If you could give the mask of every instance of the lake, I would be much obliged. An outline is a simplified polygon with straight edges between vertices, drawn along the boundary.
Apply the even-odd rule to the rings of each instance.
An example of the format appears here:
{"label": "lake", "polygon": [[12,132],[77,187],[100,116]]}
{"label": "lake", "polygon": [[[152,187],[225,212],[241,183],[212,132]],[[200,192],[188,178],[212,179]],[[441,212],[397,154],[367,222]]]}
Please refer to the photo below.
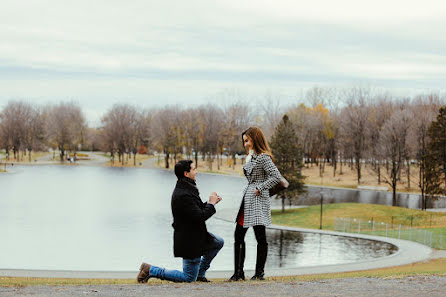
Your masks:
{"label": "lake", "polygon": [[[170,205],[171,194],[177,180],[172,171],[143,168],[120,168],[50,165],[46,166],[14,166],[9,173],[0,175],[0,269],[36,269],[121,271],[136,270],[142,261],[171,268],[181,268],[181,259],[173,258],[172,243],[173,232]],[[336,236],[285,231],[269,230],[267,234],[270,248],[266,267],[283,268],[345,263],[385,256],[395,252],[395,247],[386,243]],[[246,182],[244,178],[205,174],[197,174],[197,182],[203,201],[215,190],[224,200],[217,205],[217,213],[224,210],[236,213],[241,201],[241,191]],[[213,262],[211,270],[233,270],[233,233],[235,224],[213,217],[207,221],[209,231],[217,234],[225,239],[225,246]],[[252,229],[247,234],[247,254],[245,267],[252,270],[255,265],[256,243]]]}

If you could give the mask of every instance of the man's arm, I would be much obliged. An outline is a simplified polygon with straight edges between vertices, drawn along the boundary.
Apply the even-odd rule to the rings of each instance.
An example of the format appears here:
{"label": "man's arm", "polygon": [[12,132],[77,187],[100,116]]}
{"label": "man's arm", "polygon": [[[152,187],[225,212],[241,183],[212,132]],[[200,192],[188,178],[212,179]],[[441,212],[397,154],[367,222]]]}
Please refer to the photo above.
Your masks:
{"label": "man's arm", "polygon": [[178,206],[182,213],[193,221],[204,222],[212,216],[216,211],[214,204],[210,203],[204,203],[202,204],[197,202],[196,198],[192,196],[185,196],[178,201],[179,205]]}

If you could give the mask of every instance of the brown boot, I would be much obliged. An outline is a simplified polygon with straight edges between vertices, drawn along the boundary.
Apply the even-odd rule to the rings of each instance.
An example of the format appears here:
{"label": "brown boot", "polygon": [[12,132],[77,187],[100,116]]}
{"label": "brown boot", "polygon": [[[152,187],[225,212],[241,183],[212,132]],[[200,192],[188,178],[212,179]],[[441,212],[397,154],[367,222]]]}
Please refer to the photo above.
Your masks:
{"label": "brown boot", "polygon": [[139,283],[146,283],[150,277],[150,270],[152,266],[151,265],[146,263],[142,263],[140,267],[140,271],[137,277],[138,284]]}

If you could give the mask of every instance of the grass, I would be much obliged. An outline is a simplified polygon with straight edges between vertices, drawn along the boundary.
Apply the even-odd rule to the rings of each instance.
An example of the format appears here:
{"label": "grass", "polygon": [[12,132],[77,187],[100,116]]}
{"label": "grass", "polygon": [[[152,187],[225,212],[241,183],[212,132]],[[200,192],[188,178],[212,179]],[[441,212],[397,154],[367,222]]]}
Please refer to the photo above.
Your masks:
{"label": "grass", "polygon": [[[400,278],[413,275],[431,275],[446,276],[446,259],[433,259],[433,260],[405,265],[379,269],[350,272],[322,274],[294,276],[274,277],[268,277],[266,281],[283,282],[308,281],[317,281],[327,279],[336,279],[366,277],[393,278]],[[59,286],[60,285],[73,285],[77,286],[82,285],[132,285],[137,284],[136,280],[128,279],[84,279],[42,278],[20,277],[0,277],[0,287],[19,287],[41,285]],[[173,283],[156,279],[151,279],[148,284],[151,285],[169,284],[173,286],[178,284]],[[222,283],[226,281],[225,279],[211,279],[217,283]]]}
{"label": "grass", "polygon": [[[139,164],[153,157],[146,154],[136,154],[136,165],[132,165],[134,164],[134,159],[132,154],[130,158],[127,158],[127,155],[124,156],[124,164],[122,164],[119,160],[117,153],[115,156],[114,164],[110,161],[105,162],[104,164],[105,166],[116,167],[140,167],[140,165]],[[111,156],[110,153],[96,153],[99,155],[106,157],[107,157],[109,160]]]}
{"label": "grass", "polygon": [[415,275],[431,275],[446,276],[446,259],[442,258],[443,259],[434,259],[427,261],[410,264],[406,265],[370,270],[336,273],[335,273],[295,276],[275,277],[268,278],[277,281],[316,281],[326,279],[336,279],[349,278],[368,277],[391,278],[400,278]]}
{"label": "grass", "polygon": [[[434,248],[445,249],[446,243],[446,213],[428,212],[418,210],[380,205],[368,204],[343,203],[341,204],[328,204],[323,206],[323,221],[322,228],[326,230],[335,230],[334,222],[336,217],[351,218],[344,227],[347,226],[346,232],[351,232],[356,233],[359,229],[359,220],[361,220],[361,232],[359,233],[397,238],[414,241],[428,245]],[[314,229],[319,229],[320,223],[320,205],[305,208],[286,210],[284,214],[279,210],[272,210],[272,221],[274,224],[305,228]]]}
{"label": "grass", "polygon": [[[38,151],[34,152],[34,150],[31,154],[31,163],[34,163],[36,159],[37,160],[41,158],[53,154],[50,152],[44,152]],[[13,155],[10,156],[10,160],[6,162],[11,163],[30,163],[29,159],[29,155],[22,155],[21,151],[19,154],[20,156],[20,161],[15,160],[13,157]]]}
{"label": "grass", "polygon": [[[323,204],[323,229],[334,230],[334,221],[336,217],[352,217],[367,220],[372,219],[377,222],[381,222],[390,223],[393,217],[394,224],[410,225],[411,217],[414,217],[413,223],[420,222],[428,224],[432,217],[432,226],[446,226],[446,213],[434,212],[427,212],[419,210],[381,205],[369,204],[347,203],[339,203],[335,204]],[[272,221],[274,224],[313,229],[319,229],[320,219],[320,204],[306,208],[294,209],[289,209],[282,213],[281,210],[272,210]],[[442,228],[434,229],[441,232]]]}

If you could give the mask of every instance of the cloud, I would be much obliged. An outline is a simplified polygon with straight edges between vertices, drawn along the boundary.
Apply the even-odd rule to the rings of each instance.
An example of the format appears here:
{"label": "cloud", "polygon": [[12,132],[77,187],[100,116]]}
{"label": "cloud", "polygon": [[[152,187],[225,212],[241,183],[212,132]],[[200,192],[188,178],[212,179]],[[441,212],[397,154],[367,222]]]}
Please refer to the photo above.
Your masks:
{"label": "cloud", "polygon": [[277,88],[291,96],[303,87],[310,87],[315,84],[345,84],[359,82],[367,82],[391,88],[444,88],[446,73],[445,4],[441,1],[358,1],[258,1],[118,1],[108,0],[67,2],[63,1],[2,1],[0,35],[0,102],[16,96],[28,96],[53,100],[73,96],[87,102],[93,98],[104,104],[117,98],[141,103],[156,97],[155,102],[182,102],[180,98],[198,102],[224,88],[240,88],[258,93],[269,88]]}

